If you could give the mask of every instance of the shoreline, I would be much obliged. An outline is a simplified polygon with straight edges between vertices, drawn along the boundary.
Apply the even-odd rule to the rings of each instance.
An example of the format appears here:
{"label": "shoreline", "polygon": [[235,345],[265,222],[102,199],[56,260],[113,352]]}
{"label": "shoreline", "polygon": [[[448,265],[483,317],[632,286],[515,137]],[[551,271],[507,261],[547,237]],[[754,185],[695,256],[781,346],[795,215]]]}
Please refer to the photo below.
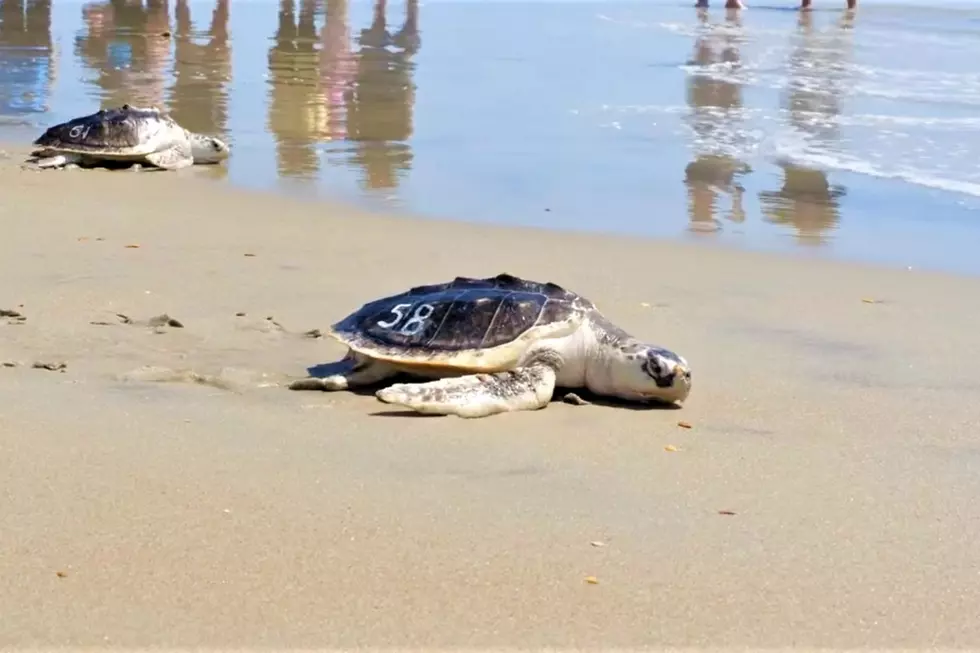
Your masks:
{"label": "shoreline", "polygon": [[[398,219],[402,218],[444,224],[465,224],[480,228],[526,231],[544,236],[554,234],[603,239],[617,242],[636,241],[667,243],[698,249],[735,251],[750,254],[802,261],[821,261],[864,269],[884,269],[902,271],[913,271],[959,278],[980,279],[980,267],[975,272],[962,265],[951,266],[908,264],[897,259],[872,259],[860,254],[843,254],[826,247],[815,249],[802,245],[782,246],[753,242],[751,238],[743,245],[729,235],[725,238],[713,238],[709,235],[688,231],[666,234],[630,233],[587,226],[577,227],[573,225],[544,226],[485,219],[475,219],[457,215],[452,216],[415,212],[402,209],[376,208],[369,206],[367,202],[345,199],[320,188],[298,188],[300,194],[290,194],[297,188],[280,187],[275,181],[266,187],[248,185],[227,179],[215,180],[236,192],[278,196],[299,202],[328,204],[351,212],[368,214],[379,218]],[[873,178],[872,182],[882,184],[899,183],[899,179]]]}
{"label": "shoreline", "polygon": [[[24,323],[0,322],[0,378],[0,517],[7,546],[1,548],[0,647],[5,650],[183,648],[647,648],[920,648],[980,646],[980,624],[976,623],[980,480],[975,329],[980,278],[666,241],[372,214],[336,204],[217,185],[190,174],[20,171],[17,158],[0,162],[5,255],[0,263],[0,307],[21,312]],[[307,336],[383,293],[458,276],[487,276],[504,271],[565,286],[591,298],[617,325],[689,358],[695,377],[691,398],[679,410],[635,410],[553,403],[544,410],[473,419],[400,417],[369,396],[288,391],[282,386],[310,366],[340,358],[340,346]],[[182,322],[182,328],[148,328],[142,321],[164,313]]]}
{"label": "shoreline", "polygon": [[[873,272],[911,272],[929,277],[955,279],[980,279],[980,274],[930,267],[917,267],[858,259],[820,252],[804,254],[815,250],[775,250],[749,246],[740,246],[718,240],[699,239],[692,235],[664,236],[632,234],[565,227],[549,227],[534,225],[476,221],[463,216],[449,217],[399,210],[381,210],[316,191],[292,194],[285,189],[244,185],[226,179],[208,179],[209,167],[199,166],[178,179],[183,183],[207,184],[222,192],[254,198],[262,202],[282,201],[299,209],[327,208],[353,216],[362,216],[385,223],[400,224],[405,220],[416,221],[448,229],[458,226],[465,229],[511,232],[516,235],[526,234],[533,238],[570,238],[576,241],[595,240],[616,246],[652,243],[660,247],[673,246],[687,250],[694,256],[701,250],[715,254],[728,252],[771,261],[775,264],[791,264],[795,262]],[[0,143],[0,152],[6,153],[7,158],[0,158],[0,164],[15,168],[30,152],[29,147]],[[161,171],[143,171],[139,172],[94,170],[90,171],[48,171],[30,174],[94,174],[98,175],[165,174]]]}
{"label": "shoreline", "polygon": [[[813,249],[797,245],[788,247],[751,242],[740,244],[728,234],[727,239],[709,239],[702,234],[686,231],[670,235],[627,233],[586,226],[545,226],[469,218],[464,215],[440,215],[397,209],[371,207],[369,202],[349,199],[316,187],[306,188],[302,185],[290,187],[292,182],[283,183],[281,179],[265,185],[247,184],[227,178],[208,178],[214,171],[205,166],[199,166],[183,178],[195,178],[195,183],[205,181],[225,187],[231,192],[269,199],[273,197],[306,205],[326,205],[348,213],[370,215],[377,219],[399,220],[404,219],[416,220],[445,225],[460,224],[483,228],[524,231],[546,237],[549,233],[620,243],[632,241],[666,243],[692,248],[694,252],[702,248],[712,251],[722,250],[801,261],[820,261],[863,269],[878,269],[899,270],[961,278],[980,279],[980,268],[975,272],[967,270],[961,265],[946,267],[935,265],[909,265],[895,261],[870,259],[866,256],[842,254],[826,248]],[[0,140],[0,153],[7,153],[7,162],[20,163],[31,150],[21,143],[5,143]],[[894,183],[892,179],[875,178],[873,182],[885,184]],[[109,174],[100,169],[96,174]]]}
{"label": "shoreline", "polygon": [[[704,648],[664,647],[657,646],[640,648],[603,648],[609,653],[636,653],[654,651],[665,653],[718,653],[737,650],[741,653],[774,653],[804,650],[814,652],[842,651],[846,649],[789,647],[781,648],[735,648],[713,647]],[[962,649],[932,648],[928,649],[888,648],[866,648],[861,650],[867,653],[910,653],[927,650],[933,653],[956,653]],[[369,648],[355,649],[364,652],[405,653],[425,651],[455,651],[459,649],[418,647],[414,648],[404,647]],[[155,653],[182,653],[192,649],[182,648],[127,648],[99,647],[105,653],[151,651]],[[281,648],[276,650],[282,653],[335,653],[352,650],[348,648]],[[548,646],[528,650],[545,651],[552,653],[574,653],[593,650],[588,648],[554,647]],[[195,648],[196,653],[242,653],[255,650],[244,648]],[[15,649],[17,653],[53,653],[74,650],[66,648]],[[467,648],[468,653],[503,653],[518,650],[513,648]]]}

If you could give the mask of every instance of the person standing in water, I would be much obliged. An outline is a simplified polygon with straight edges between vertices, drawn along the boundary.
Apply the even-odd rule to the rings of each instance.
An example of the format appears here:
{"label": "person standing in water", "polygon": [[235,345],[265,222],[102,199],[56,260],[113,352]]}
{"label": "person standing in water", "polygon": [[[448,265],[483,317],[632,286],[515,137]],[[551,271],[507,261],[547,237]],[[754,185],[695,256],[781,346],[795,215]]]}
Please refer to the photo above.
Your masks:
{"label": "person standing in water", "polygon": [[[725,8],[730,9],[741,9],[745,6],[742,0],[726,0],[725,4]],[[805,10],[810,9],[812,0],[801,0],[800,9]],[[704,8],[709,7],[709,0],[697,0],[695,7]],[[857,4],[857,0],[846,0],[847,8],[850,9],[855,9]]]}

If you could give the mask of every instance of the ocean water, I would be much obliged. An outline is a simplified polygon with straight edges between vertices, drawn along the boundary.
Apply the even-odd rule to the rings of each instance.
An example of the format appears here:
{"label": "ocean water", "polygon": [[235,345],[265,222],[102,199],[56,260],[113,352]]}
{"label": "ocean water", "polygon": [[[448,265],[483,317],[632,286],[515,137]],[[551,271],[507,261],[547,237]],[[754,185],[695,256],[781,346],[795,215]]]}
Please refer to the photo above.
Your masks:
{"label": "ocean water", "polygon": [[980,274],[980,131],[980,3],[961,0],[930,2],[864,0],[856,13],[843,11],[844,0],[815,0],[815,11],[800,14],[794,0],[757,0],[746,11],[695,10],[688,1],[432,0],[428,2],[352,0],[98,0],[0,0],[0,140],[28,142],[49,124],[116,103],[159,104],[189,128],[222,135],[234,146],[233,157],[221,168],[193,170],[226,183],[335,197],[375,207],[467,220],[715,241],[733,246]]}

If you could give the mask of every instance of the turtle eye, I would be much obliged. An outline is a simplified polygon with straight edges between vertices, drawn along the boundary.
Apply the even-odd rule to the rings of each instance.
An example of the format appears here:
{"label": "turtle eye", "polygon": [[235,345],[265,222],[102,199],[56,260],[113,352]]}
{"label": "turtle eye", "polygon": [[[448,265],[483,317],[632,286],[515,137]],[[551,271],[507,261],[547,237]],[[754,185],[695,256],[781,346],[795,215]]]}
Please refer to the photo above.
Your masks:
{"label": "turtle eye", "polygon": [[653,379],[658,387],[666,388],[672,385],[674,378],[674,373],[666,359],[660,356],[657,352],[651,351],[647,356],[643,362],[642,367],[645,373]]}
{"label": "turtle eye", "polygon": [[643,360],[642,367],[647,375],[655,379],[658,379],[663,376],[663,371],[660,365],[657,361],[655,357],[647,357]]}

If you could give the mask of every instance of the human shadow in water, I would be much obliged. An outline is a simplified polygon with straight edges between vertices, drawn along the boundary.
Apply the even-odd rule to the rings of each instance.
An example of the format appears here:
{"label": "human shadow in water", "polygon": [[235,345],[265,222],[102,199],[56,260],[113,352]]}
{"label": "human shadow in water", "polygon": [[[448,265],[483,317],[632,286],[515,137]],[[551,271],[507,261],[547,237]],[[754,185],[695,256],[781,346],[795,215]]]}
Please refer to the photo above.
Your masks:
{"label": "human shadow in water", "polygon": [[[812,148],[818,153],[836,150],[840,139],[838,120],[842,101],[848,94],[852,31],[854,19],[854,12],[847,12],[836,25],[823,32],[814,30],[812,14],[805,12],[799,16],[796,44],[790,57],[788,87],[782,103],[793,127],[807,150]],[[782,186],[777,190],[764,190],[757,193],[766,222],[793,228],[798,244],[814,246],[826,245],[829,235],[838,228],[841,216],[840,201],[846,194],[846,187],[831,184],[826,169],[781,157],[775,164],[782,169]]]}
{"label": "human shadow in water", "polygon": [[[742,37],[739,11],[727,10],[724,25],[710,24],[707,11],[702,10],[698,12],[699,29],[690,65],[694,68],[687,79],[687,101],[690,111],[687,121],[692,133],[693,160],[686,166],[684,178],[688,197],[689,231],[702,234],[716,233],[721,230],[719,195],[727,195],[731,201],[725,217],[731,224],[742,224],[746,219],[742,204],[743,188],[739,179],[750,172],[752,167],[735,156],[744,144],[744,128],[741,117],[743,107],[742,86],[737,74],[741,59],[739,48]],[[722,67],[727,67],[724,74],[718,73]]]}

